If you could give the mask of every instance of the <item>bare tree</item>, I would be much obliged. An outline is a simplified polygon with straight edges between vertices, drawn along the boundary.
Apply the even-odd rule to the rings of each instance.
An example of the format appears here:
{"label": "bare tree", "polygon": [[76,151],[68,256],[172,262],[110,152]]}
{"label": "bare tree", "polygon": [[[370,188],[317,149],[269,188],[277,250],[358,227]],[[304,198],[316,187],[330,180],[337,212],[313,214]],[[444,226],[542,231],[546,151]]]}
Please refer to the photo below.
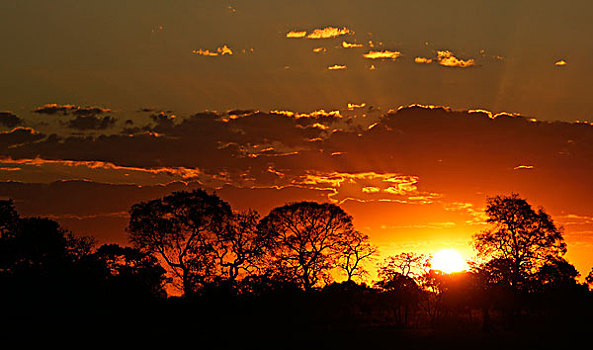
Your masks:
{"label": "bare tree", "polygon": [[342,239],[342,256],[339,261],[339,268],[345,272],[347,276],[347,281],[351,281],[356,277],[362,278],[368,272],[363,265],[364,261],[369,259],[376,253],[377,249],[370,244],[368,236],[358,231],[352,231],[347,233],[346,233]]}
{"label": "bare tree", "polygon": [[430,270],[432,256],[424,254],[420,254],[412,252],[405,252],[386,258],[384,264],[379,269],[379,276],[384,279],[388,279],[391,274],[398,273],[404,276],[416,279],[421,276],[429,270]]}

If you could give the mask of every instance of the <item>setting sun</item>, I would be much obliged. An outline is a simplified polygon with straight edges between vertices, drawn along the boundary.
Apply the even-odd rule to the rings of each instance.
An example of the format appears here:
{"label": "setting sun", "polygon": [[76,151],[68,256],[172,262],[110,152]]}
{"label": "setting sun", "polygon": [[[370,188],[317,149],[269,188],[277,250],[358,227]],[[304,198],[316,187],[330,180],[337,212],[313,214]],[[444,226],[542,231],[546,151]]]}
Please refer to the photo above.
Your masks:
{"label": "setting sun", "polygon": [[467,268],[467,264],[461,256],[456,250],[450,249],[442,249],[434,254],[432,261],[432,268],[446,273],[451,273],[463,271]]}

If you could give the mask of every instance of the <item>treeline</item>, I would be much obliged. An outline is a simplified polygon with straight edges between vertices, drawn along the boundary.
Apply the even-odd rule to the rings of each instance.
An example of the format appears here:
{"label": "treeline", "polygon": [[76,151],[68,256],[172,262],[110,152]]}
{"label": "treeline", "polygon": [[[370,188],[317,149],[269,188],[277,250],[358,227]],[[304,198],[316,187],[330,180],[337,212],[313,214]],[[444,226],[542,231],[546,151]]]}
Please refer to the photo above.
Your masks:
{"label": "treeline", "polygon": [[[71,325],[92,324],[116,324],[129,327],[198,331],[210,337],[230,331],[251,335],[263,332],[271,336],[291,336],[304,331],[322,336],[323,332],[371,329],[449,329],[491,332],[558,327],[577,329],[591,326],[592,294],[587,283],[578,283],[579,272],[563,258],[567,248],[561,231],[543,209],[535,210],[516,194],[488,198],[486,212],[489,228],[474,235],[474,244],[483,259],[481,263],[472,263],[469,271],[447,274],[431,269],[430,256],[409,252],[391,256],[378,264],[379,281],[368,283],[367,269],[376,253],[367,236],[355,229],[350,216],[335,204],[308,202],[292,203],[276,208],[262,219],[256,211],[236,212],[216,195],[197,190],[192,192],[178,192],[162,198],[136,204],[131,208],[128,229],[130,247],[111,244],[97,246],[93,238],[72,235],[49,218],[21,218],[11,201],[0,201],[0,294],[5,324],[25,319],[30,323],[56,325],[55,320]],[[179,290],[182,296],[167,298],[166,291]],[[593,282],[591,273],[586,282]]]}

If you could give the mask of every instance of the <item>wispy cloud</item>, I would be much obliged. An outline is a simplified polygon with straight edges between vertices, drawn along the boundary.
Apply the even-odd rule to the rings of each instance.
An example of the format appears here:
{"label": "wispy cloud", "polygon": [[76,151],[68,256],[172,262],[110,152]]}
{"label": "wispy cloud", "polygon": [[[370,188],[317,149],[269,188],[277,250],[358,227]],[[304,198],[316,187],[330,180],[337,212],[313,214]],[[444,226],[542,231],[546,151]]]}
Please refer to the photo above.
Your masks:
{"label": "wispy cloud", "polygon": [[327,52],[327,49],[323,47],[316,47],[318,48],[313,48],[312,52],[313,51],[315,53],[323,53]]}
{"label": "wispy cloud", "polygon": [[345,27],[340,28],[328,26],[330,27],[318,28],[310,32],[298,30],[291,30],[286,34],[286,38],[296,38],[319,39],[328,39],[335,38],[341,36],[355,33],[353,31]]}
{"label": "wispy cloud", "polygon": [[90,106],[84,107],[71,104],[64,104],[62,105],[54,103],[52,104],[46,104],[42,106],[36,108],[33,112],[35,113],[52,115],[57,114],[61,114],[65,115],[70,114],[82,116],[98,115],[99,114],[111,112],[111,109],[100,107],[94,106]]}
{"label": "wispy cloud", "polygon": [[330,70],[343,70],[347,69],[347,66],[345,65],[334,64],[334,65],[328,67],[327,69]]}
{"label": "wispy cloud", "polygon": [[233,51],[226,45],[221,46],[223,47],[218,47],[216,50],[212,51],[205,49],[192,50],[192,53],[195,54],[203,56],[209,56],[211,57],[229,55],[233,55]]}
{"label": "wispy cloud", "polygon": [[364,57],[368,59],[390,59],[395,60],[403,55],[402,54],[402,53],[398,51],[392,51],[388,50],[380,51],[372,51],[372,50],[362,55]]}
{"label": "wispy cloud", "polygon": [[307,32],[305,31],[290,31],[286,34],[286,38],[304,38],[307,34]]}
{"label": "wispy cloud", "polygon": [[358,48],[363,47],[363,44],[354,43],[350,43],[345,41],[342,42],[342,47],[345,48]]}
{"label": "wispy cloud", "polygon": [[528,169],[532,169],[535,167],[532,165],[519,165],[513,168],[515,170]]}

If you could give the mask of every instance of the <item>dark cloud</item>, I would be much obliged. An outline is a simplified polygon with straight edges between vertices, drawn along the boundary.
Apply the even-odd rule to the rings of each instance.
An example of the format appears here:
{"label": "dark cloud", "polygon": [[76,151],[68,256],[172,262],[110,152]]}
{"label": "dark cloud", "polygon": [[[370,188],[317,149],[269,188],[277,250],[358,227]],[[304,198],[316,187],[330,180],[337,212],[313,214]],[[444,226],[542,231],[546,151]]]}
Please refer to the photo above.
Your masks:
{"label": "dark cloud", "polygon": [[77,107],[72,113],[73,115],[78,116],[93,116],[97,115],[111,112],[111,110],[106,108],[98,107],[94,106],[96,107]]}
{"label": "dark cloud", "polygon": [[[205,112],[178,119],[164,112],[151,114],[152,123],[127,129],[124,134],[91,136],[51,136],[43,140],[29,131],[21,130],[21,139],[2,149],[2,154],[16,159],[31,158],[108,161],[121,166],[152,168],[157,167],[178,167],[195,168],[239,186],[284,186],[293,184],[309,188],[315,187],[335,190],[334,199],[384,200],[390,196],[412,201],[434,200],[444,193],[466,196],[502,191],[527,189],[535,193],[539,185],[567,190],[578,200],[583,200],[583,189],[593,189],[593,180],[589,174],[593,172],[593,126],[585,123],[545,122],[508,114],[493,115],[486,111],[456,111],[441,107],[411,106],[384,113],[369,128],[359,123],[362,117],[345,117],[336,112],[319,111],[305,114],[283,111],[236,110],[221,114]],[[413,176],[415,180],[407,184],[391,184],[397,174],[404,176]],[[531,165],[530,171],[515,171],[518,166]]]}
{"label": "dark cloud", "polygon": [[44,138],[45,135],[34,130],[34,129],[22,127],[17,127],[9,131],[0,132],[0,149],[4,149],[8,150],[10,147],[22,144],[29,144]]}
{"label": "dark cloud", "polygon": [[19,125],[23,125],[23,120],[13,113],[9,111],[0,111],[0,125],[6,127],[13,128]]}
{"label": "dark cloud", "polygon": [[[127,133],[104,135],[44,135],[32,129],[20,127],[0,134],[0,154],[13,159],[4,162],[0,174],[6,182],[22,174],[23,179],[39,179],[45,170],[64,177],[66,169],[70,179],[83,178],[112,184],[72,181],[47,184],[0,183],[0,194],[17,198],[17,206],[29,215],[52,215],[77,232],[94,234],[103,239],[123,239],[129,205],[139,201],[162,196],[175,190],[203,187],[218,194],[238,209],[254,208],[264,212],[289,200],[332,201],[351,211],[363,230],[389,242],[414,232],[424,239],[437,239],[445,230],[462,241],[469,241],[469,235],[481,229],[481,210],[486,196],[503,193],[518,192],[536,206],[542,205],[566,230],[567,242],[581,242],[570,248],[577,250],[592,239],[591,216],[590,194],[593,190],[593,125],[588,123],[546,122],[510,114],[494,115],[486,111],[457,111],[442,107],[410,106],[375,116],[356,116],[366,111],[362,107],[345,113],[319,111],[305,114],[283,111],[236,110],[222,114],[207,112],[176,118],[167,113],[151,113],[144,124],[137,122],[127,126]],[[40,172],[25,177],[26,170]],[[176,176],[164,176],[169,171]]]}
{"label": "dark cloud", "polygon": [[33,111],[34,113],[43,114],[53,115],[56,114],[61,114],[66,115],[71,112],[71,111],[76,109],[76,106],[72,105],[45,104],[47,105],[38,107]]}
{"label": "dark cloud", "polygon": [[91,130],[104,130],[111,127],[115,124],[116,120],[115,118],[110,116],[100,117],[93,115],[80,114],[73,119],[69,120],[66,124],[69,128],[82,131]]}
{"label": "dark cloud", "polygon": [[120,135],[78,136],[52,136],[40,142],[30,143],[17,148],[0,150],[4,155],[16,158],[32,158],[39,156],[46,159],[91,160],[99,159],[120,165],[144,167],[178,166],[191,167],[198,167],[214,173],[225,172],[243,174],[245,169],[255,167],[261,172],[268,168],[266,159],[292,153],[309,148],[311,144],[328,135],[335,124],[343,119],[338,113],[321,111],[308,114],[256,113],[239,116],[227,116],[210,112],[198,113],[185,118],[177,118],[165,113],[154,114],[150,117],[154,123],[135,127],[128,127]]}
{"label": "dark cloud", "polygon": [[75,105],[67,104],[62,105],[58,104],[46,104],[46,105],[38,107],[33,111],[34,113],[52,115],[59,114],[66,115],[71,114],[77,116],[93,116],[105,113],[111,112],[111,110],[107,108],[92,106],[88,106],[84,107]]}

